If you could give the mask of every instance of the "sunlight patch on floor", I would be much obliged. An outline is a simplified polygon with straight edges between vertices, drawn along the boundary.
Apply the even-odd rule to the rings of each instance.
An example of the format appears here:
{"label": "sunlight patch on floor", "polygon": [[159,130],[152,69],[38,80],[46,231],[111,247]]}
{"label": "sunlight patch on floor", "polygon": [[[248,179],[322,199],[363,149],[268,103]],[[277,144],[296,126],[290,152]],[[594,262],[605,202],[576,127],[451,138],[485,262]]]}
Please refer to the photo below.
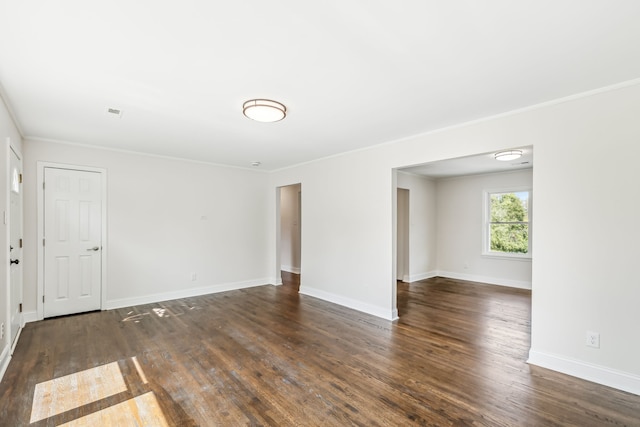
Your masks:
{"label": "sunlight patch on floor", "polygon": [[169,425],[164,417],[163,413],[153,392],[149,392],[113,406],[104,409],[61,425],[65,427],[108,426],[154,426],[161,427]]}
{"label": "sunlight patch on floor", "polygon": [[131,358],[133,362],[137,372],[143,384],[148,384],[148,381],[138,361],[136,356],[134,356]]}
{"label": "sunlight patch on floor", "polygon": [[120,393],[125,392],[127,388],[117,362],[107,364],[37,384],[35,388],[30,424],[108,397]]}

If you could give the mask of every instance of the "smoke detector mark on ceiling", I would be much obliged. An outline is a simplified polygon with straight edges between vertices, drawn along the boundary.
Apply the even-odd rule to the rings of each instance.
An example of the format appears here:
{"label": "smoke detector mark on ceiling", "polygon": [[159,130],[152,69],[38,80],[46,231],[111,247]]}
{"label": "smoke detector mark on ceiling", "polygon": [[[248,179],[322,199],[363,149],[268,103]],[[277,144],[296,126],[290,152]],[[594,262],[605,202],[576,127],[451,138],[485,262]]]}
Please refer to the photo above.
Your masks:
{"label": "smoke detector mark on ceiling", "polygon": [[107,107],[106,110],[106,114],[109,116],[116,118],[121,118],[122,114],[122,110],[117,108]]}

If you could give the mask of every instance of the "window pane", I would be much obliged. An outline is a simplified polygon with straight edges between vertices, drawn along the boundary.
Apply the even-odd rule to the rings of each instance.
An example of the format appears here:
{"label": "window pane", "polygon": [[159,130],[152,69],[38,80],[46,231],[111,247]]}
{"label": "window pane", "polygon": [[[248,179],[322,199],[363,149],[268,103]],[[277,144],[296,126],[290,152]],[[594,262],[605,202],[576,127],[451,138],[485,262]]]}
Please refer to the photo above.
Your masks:
{"label": "window pane", "polygon": [[528,253],[528,233],[529,229],[528,224],[522,223],[524,224],[490,224],[490,239],[491,241],[490,250],[493,251],[508,253]]}
{"label": "window pane", "polygon": [[529,192],[525,191],[526,192],[498,193],[492,193],[490,196],[490,204],[491,222],[528,222]]}

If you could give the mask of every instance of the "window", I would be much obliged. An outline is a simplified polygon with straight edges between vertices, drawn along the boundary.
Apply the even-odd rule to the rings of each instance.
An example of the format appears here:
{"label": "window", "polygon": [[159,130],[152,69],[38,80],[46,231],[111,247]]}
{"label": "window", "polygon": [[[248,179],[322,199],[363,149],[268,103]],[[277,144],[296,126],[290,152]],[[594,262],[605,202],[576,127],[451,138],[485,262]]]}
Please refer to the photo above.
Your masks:
{"label": "window", "polygon": [[518,189],[509,191],[496,191],[486,192],[485,201],[486,205],[484,251],[484,255],[526,258],[531,258],[531,244],[530,240],[531,218],[531,189]]}

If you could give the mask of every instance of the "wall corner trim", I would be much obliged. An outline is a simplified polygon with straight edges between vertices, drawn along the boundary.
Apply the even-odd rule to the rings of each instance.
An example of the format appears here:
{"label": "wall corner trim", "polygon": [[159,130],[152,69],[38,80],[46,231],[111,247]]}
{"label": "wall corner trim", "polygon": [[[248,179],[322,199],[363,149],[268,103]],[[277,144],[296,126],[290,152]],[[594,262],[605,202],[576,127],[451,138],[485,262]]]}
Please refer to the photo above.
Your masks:
{"label": "wall corner trim", "polygon": [[423,273],[410,275],[407,280],[403,280],[404,282],[411,283],[436,277],[438,276],[438,272],[434,271],[431,271]]}
{"label": "wall corner trim", "polygon": [[634,394],[640,396],[640,376],[598,365],[573,359],[558,355],[535,350],[531,348],[527,363],[556,371],[565,374]]}
{"label": "wall corner trim", "polygon": [[296,274],[300,274],[301,273],[301,269],[298,267],[285,265],[281,265],[281,270],[285,270],[284,271]]}
{"label": "wall corner trim", "polygon": [[23,313],[23,320],[24,324],[34,322],[39,320],[37,311],[27,311]]}
{"label": "wall corner trim", "polygon": [[398,319],[398,314],[397,309],[393,310],[365,303],[357,300],[321,290],[319,289],[301,285],[299,292],[301,294],[310,296],[362,312],[391,321]]}
{"label": "wall corner trim", "polygon": [[279,286],[283,285],[283,281],[281,276],[277,276],[279,277],[271,277],[267,279],[266,280],[265,284],[269,284],[275,286]]}

